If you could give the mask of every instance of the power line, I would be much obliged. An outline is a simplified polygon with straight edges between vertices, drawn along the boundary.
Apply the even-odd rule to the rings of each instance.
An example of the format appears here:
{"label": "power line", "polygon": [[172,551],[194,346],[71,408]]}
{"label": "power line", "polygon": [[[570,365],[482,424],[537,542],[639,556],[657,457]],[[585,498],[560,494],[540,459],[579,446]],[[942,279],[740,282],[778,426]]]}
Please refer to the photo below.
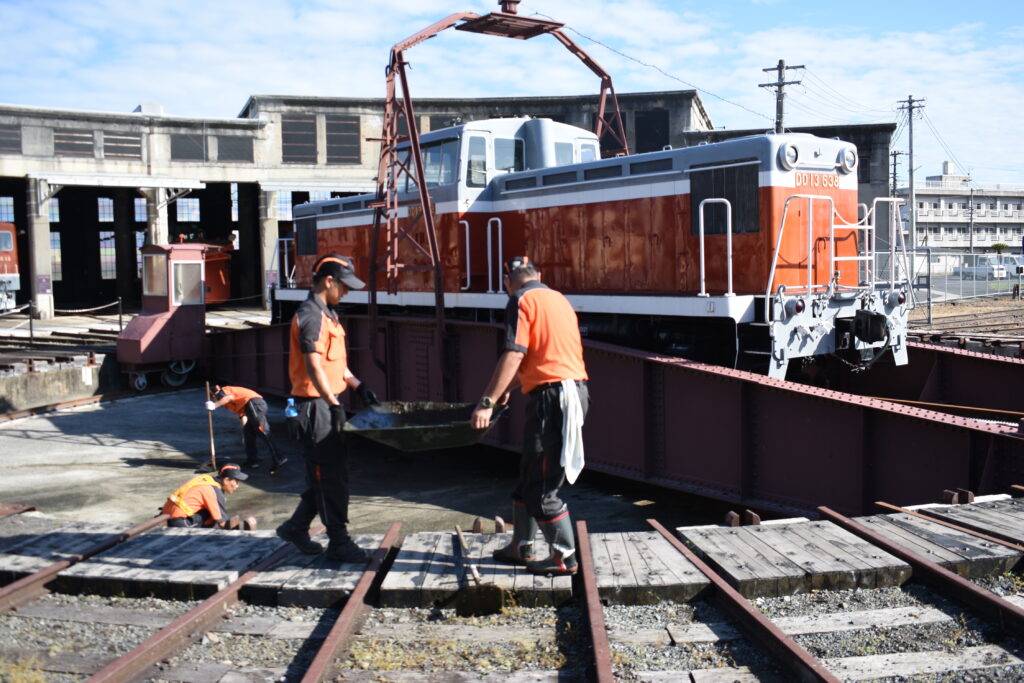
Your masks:
{"label": "power line", "polygon": [[[586,35],[567,25],[564,28],[583,38],[608,50],[613,53],[642,66],[653,69],[668,78],[683,84],[699,92],[744,110],[757,116],[772,121],[771,117],[714,93],[666,72],[656,65],[648,63],[631,56],[598,40]],[[538,16],[555,22],[551,16],[535,11],[531,16]]]}
{"label": "power line", "polygon": [[822,89],[830,92],[837,98],[846,102],[849,108],[858,110],[864,113],[885,114],[891,114],[893,110],[872,109],[864,107],[844,95],[827,83],[824,79],[820,77],[808,67],[804,72],[814,84],[819,84]]}

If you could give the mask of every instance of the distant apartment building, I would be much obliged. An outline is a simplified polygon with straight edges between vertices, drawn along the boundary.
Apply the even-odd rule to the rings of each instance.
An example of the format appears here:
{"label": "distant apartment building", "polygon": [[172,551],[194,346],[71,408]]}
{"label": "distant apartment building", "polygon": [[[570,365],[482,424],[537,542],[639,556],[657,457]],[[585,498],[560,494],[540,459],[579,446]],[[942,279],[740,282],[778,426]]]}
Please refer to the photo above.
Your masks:
{"label": "distant apartment building", "polygon": [[[1006,244],[1012,253],[1022,253],[1024,234],[1024,187],[1013,188],[997,185],[992,188],[981,188],[973,184],[970,176],[955,174],[952,162],[945,161],[941,175],[927,176],[923,185],[915,186],[917,246],[952,251],[976,250],[990,252],[995,244]],[[899,188],[896,195],[909,198],[909,188]],[[904,225],[909,226],[909,207],[904,205]]]}

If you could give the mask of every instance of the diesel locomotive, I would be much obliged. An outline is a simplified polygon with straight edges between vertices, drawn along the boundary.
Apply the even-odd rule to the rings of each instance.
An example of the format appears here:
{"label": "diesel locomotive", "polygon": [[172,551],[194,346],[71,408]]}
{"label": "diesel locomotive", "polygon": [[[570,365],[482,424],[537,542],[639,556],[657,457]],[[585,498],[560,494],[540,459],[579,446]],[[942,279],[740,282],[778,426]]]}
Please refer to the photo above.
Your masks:
{"label": "diesel locomotive", "polygon": [[[601,159],[599,139],[589,131],[543,118],[507,118],[474,121],[420,135],[421,157],[433,213],[446,316],[492,321],[506,305],[500,264],[510,255],[527,254],[536,262],[544,282],[566,294],[579,314],[582,333],[587,337],[785,378],[793,363],[829,357],[858,370],[881,360],[899,365],[907,362],[906,334],[911,295],[899,230],[876,236],[879,215],[893,208],[886,199],[870,207],[857,204],[857,150],[851,143],[804,134],[763,134],[696,146]],[[374,217],[380,198],[370,193],[295,206],[296,287],[274,291],[276,300],[295,302],[305,296],[316,255],[334,251],[355,257],[361,274],[386,245],[374,244]],[[388,281],[378,273],[376,304],[393,313],[429,314],[436,301],[432,272],[407,268]],[[407,177],[411,151],[407,140],[399,150],[397,219],[413,234],[422,229],[417,186]],[[422,257],[412,240],[395,251],[397,260],[413,263]],[[365,306],[370,302],[367,292],[352,292],[345,301]],[[888,248],[878,260],[878,244]]]}

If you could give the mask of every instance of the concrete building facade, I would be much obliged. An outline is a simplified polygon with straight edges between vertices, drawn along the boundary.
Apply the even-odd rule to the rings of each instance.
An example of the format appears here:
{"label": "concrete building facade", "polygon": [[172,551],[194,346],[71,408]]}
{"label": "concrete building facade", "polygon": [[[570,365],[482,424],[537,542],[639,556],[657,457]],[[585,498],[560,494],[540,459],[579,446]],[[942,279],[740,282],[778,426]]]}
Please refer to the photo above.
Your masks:
{"label": "concrete building facade", "polygon": [[[981,188],[975,185],[969,175],[956,174],[952,162],[945,161],[941,174],[926,177],[924,183],[915,185],[916,221],[916,246],[949,251],[992,251],[993,245],[1006,244],[1013,253],[1021,253],[1024,239],[1024,188],[1001,187]],[[909,187],[897,189],[898,196],[909,198]],[[904,218],[909,221],[909,209],[904,209]]]}
{"label": "concrete building facade", "polygon": [[[159,105],[141,105],[131,114],[0,105],[0,220],[16,224],[21,276],[20,303],[31,299],[42,316],[51,316],[56,308],[95,305],[120,297],[130,302],[139,297],[138,249],[145,243],[163,244],[175,239],[232,243],[231,294],[238,299],[261,297],[281,267],[278,240],[291,234],[291,207],[304,201],[375,191],[380,145],[370,140],[381,135],[383,99],[253,95],[235,119],[167,116]],[[432,130],[466,120],[519,115],[542,116],[592,129],[598,105],[597,95],[573,97],[459,99],[420,99],[415,102],[420,131]],[[648,151],[680,143],[680,136],[688,130],[710,128],[711,123],[695,91],[623,94],[619,97],[631,150]]]}

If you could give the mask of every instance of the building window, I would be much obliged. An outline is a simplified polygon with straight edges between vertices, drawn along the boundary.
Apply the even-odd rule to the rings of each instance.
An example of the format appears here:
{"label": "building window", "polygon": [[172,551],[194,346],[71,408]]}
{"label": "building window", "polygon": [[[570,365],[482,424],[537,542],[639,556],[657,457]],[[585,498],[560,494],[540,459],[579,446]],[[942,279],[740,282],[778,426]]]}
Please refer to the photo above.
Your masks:
{"label": "building window", "polygon": [[94,136],[93,131],[80,129],[55,129],[54,134],[54,153],[58,156],[69,156],[94,157]]}
{"label": "building window", "polygon": [[60,222],[59,200],[55,197],[53,197],[48,200],[48,207],[49,221],[52,223]]}
{"label": "building window", "polygon": [[117,133],[104,131],[103,140],[103,152],[104,158],[125,159],[142,159],[142,138],[141,133]]}
{"label": "building window", "polygon": [[178,222],[200,222],[200,200],[196,198],[183,197],[176,200],[176,213]]}
{"label": "building window", "polygon": [[97,199],[97,218],[99,222],[113,222],[114,218],[114,213],[113,200],[110,198],[101,198],[103,197]]}
{"label": "building window", "polygon": [[4,124],[0,126],[0,153],[9,153],[20,154],[22,150],[21,147],[21,127],[18,125],[12,125]]}
{"label": "building window", "polygon": [[105,280],[116,279],[116,249],[114,235],[114,231],[99,231],[99,258],[101,278]]}
{"label": "building window", "polygon": [[325,120],[326,126],[326,160],[328,164],[361,164],[361,156],[360,120],[358,116],[327,115]]}
{"label": "building window", "polygon": [[[759,227],[758,204],[759,184],[758,169],[757,165],[747,164],[743,165],[692,171],[690,176],[691,188],[690,198],[691,224],[691,234],[699,235],[700,215],[699,207],[702,200],[712,198],[723,198],[728,200],[731,206],[732,230],[733,234],[758,232]],[[704,235],[724,235],[726,231],[726,207],[719,203],[704,205]]]}
{"label": "building window", "polygon": [[231,205],[231,219],[233,223],[238,221],[238,183],[231,183],[230,187]]}
{"label": "building window", "polygon": [[14,210],[13,197],[8,197],[0,196],[0,221],[13,222],[14,220]]}
{"label": "building window", "polygon": [[292,192],[279,191],[277,195],[277,200],[278,220],[286,220],[288,221],[293,220],[292,206]]}
{"label": "building window", "polygon": [[134,198],[134,222],[148,222],[147,200],[144,198]]}
{"label": "building window", "polygon": [[58,281],[62,280],[61,236],[59,232],[50,232],[51,275],[52,281]]}
{"label": "building window", "polygon": [[206,152],[205,137],[200,134],[171,134],[171,159],[177,161],[205,161],[207,157]]}
{"label": "building window", "polygon": [[287,113],[282,115],[282,161],[286,163],[317,164],[316,131],[316,114],[307,114]]}
{"label": "building window", "polygon": [[235,136],[217,136],[218,158],[219,161],[232,161],[253,163],[254,159],[254,154],[253,139],[249,137]]}

